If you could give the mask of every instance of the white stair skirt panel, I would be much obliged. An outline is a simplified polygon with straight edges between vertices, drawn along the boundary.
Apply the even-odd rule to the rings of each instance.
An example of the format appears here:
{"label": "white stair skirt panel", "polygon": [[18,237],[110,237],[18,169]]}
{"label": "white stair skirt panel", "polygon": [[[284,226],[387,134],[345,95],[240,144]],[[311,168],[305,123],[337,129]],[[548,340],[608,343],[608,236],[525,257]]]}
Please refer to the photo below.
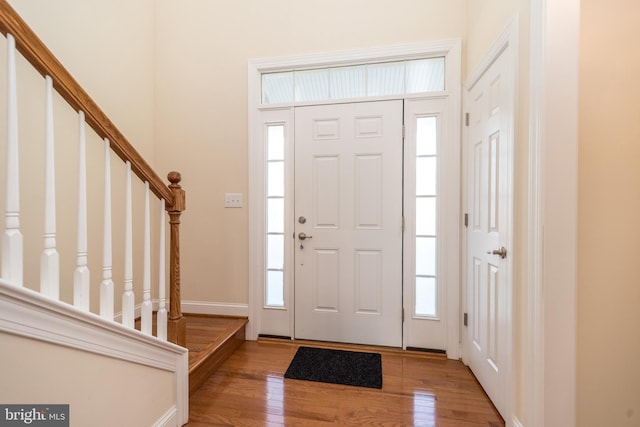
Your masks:
{"label": "white stair skirt panel", "polygon": [[[21,336],[40,341],[47,342],[171,372],[175,377],[175,417],[164,415],[167,421],[156,425],[184,425],[188,419],[188,349],[145,335],[136,330],[125,327],[115,322],[106,320],[99,316],[79,309],[68,304],[53,300],[35,291],[9,284],[5,280],[0,280],[0,331]],[[178,420],[174,423],[168,423],[172,419]]]}

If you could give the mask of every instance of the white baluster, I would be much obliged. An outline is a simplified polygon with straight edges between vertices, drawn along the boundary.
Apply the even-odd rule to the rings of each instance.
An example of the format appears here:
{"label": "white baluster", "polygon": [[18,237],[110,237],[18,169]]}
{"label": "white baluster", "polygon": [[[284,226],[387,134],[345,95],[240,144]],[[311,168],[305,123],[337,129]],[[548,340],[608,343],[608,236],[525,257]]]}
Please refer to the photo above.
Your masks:
{"label": "white baluster", "polygon": [[78,208],[77,231],[77,263],[74,275],[74,305],[82,310],[89,311],[90,307],[90,301],[89,297],[90,289],[90,272],[87,265],[88,260],[87,247],[87,193],[86,170],[86,146],[85,117],[84,112],[79,111],[79,155],[78,190]]}
{"label": "white baluster", "polygon": [[151,300],[151,266],[150,253],[151,249],[150,232],[150,218],[149,195],[150,191],[148,182],[145,182],[145,193],[144,240],[143,293],[143,301],[141,309],[141,332],[152,336],[152,326],[153,306]]}
{"label": "white baluster", "polygon": [[125,212],[125,248],[124,271],[124,290],[122,302],[122,324],[127,327],[134,328],[135,316],[135,311],[133,285],[133,278],[132,221],[132,200],[131,177],[131,165],[129,161],[126,162],[126,189]]}
{"label": "white baluster", "polygon": [[166,254],[165,243],[165,230],[166,226],[165,219],[165,200],[161,198],[160,210],[159,257],[158,263],[159,267],[158,275],[159,297],[159,306],[157,314],[157,337],[163,340],[167,340],[167,315],[165,291],[166,286],[165,271],[165,258]]}
{"label": "white baluster", "polygon": [[6,171],[6,196],[5,229],[2,237],[0,277],[18,286],[23,286],[23,238],[19,226],[19,161],[18,138],[17,99],[15,38],[7,33],[8,50],[7,55],[7,120]]}
{"label": "white baluster", "polygon": [[44,249],[41,256],[40,287],[41,293],[54,299],[59,299],[59,255],[56,248],[56,215],[55,182],[54,139],[53,112],[53,84],[51,76],[46,76],[45,123],[45,210],[44,233]]}
{"label": "white baluster", "polygon": [[100,315],[109,320],[113,320],[114,316],[114,285],[112,279],[112,247],[111,214],[111,180],[110,157],[110,145],[109,140],[105,137],[104,142],[104,208],[103,243],[103,279],[100,286]]}

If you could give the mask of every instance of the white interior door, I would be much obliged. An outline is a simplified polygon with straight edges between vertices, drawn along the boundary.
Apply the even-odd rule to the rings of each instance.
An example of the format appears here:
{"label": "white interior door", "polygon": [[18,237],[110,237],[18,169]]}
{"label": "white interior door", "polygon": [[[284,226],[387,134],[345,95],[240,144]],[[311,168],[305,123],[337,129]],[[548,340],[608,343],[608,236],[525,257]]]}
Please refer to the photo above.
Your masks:
{"label": "white interior door", "polygon": [[402,114],[402,100],[318,106],[296,107],[295,113],[295,338],[389,346],[402,346]]}
{"label": "white interior door", "polygon": [[507,405],[510,370],[510,334],[512,321],[511,304],[511,237],[513,197],[512,193],[513,135],[513,92],[504,52],[502,53],[468,92],[467,99],[470,123],[466,142],[467,174],[467,208],[469,212],[467,235],[467,303],[468,317],[467,340],[467,362],[500,413],[506,417],[505,410]]}

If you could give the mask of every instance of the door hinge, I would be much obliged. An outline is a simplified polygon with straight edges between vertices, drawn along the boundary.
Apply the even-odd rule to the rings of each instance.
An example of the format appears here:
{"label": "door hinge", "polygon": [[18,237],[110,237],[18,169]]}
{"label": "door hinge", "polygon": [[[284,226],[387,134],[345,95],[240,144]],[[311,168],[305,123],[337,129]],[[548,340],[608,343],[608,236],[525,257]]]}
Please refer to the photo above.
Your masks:
{"label": "door hinge", "polygon": [[463,324],[466,328],[468,325],[468,313],[465,312],[463,315]]}
{"label": "door hinge", "polygon": [[402,308],[402,315],[401,313],[402,318],[403,319],[401,319],[404,324],[405,318],[405,310],[406,309]]}
{"label": "door hinge", "polygon": [[406,231],[405,230],[405,218],[403,215],[402,220],[402,232]]}
{"label": "door hinge", "polygon": [[406,127],[403,123],[402,128],[402,138],[405,139],[406,131]]}
{"label": "door hinge", "polygon": [[470,121],[470,115],[469,113],[465,113],[465,124],[468,128]]}
{"label": "door hinge", "polygon": [[468,227],[468,213],[465,213],[464,216],[464,225],[467,229]]}

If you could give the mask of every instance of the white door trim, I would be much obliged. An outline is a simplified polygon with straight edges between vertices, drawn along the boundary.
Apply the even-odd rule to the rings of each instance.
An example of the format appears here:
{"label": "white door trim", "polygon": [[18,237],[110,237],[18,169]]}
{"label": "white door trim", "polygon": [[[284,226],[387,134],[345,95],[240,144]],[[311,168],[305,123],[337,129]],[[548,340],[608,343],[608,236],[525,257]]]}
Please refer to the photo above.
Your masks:
{"label": "white door trim", "polygon": [[[427,349],[446,350],[448,358],[456,359],[460,358],[460,290],[461,255],[460,245],[462,216],[460,191],[461,185],[461,148],[459,114],[453,110],[450,100],[443,98],[405,100],[404,111],[406,131],[404,149],[405,168],[404,175],[404,197],[405,229],[403,270],[404,274],[404,303],[403,344],[405,348],[411,347]],[[416,154],[417,120],[421,117],[436,117],[438,139],[437,158],[437,188],[436,275],[436,317],[415,315],[416,304],[415,296],[416,284],[416,219],[414,215],[416,204],[416,167]]]}
{"label": "white door trim", "polygon": [[[505,90],[509,91],[510,104],[508,108],[513,114],[505,133],[507,142],[509,140],[510,162],[508,166],[509,171],[506,178],[506,192],[510,201],[507,211],[506,230],[502,231],[505,235],[506,246],[511,255],[507,257],[505,283],[510,284],[506,292],[506,312],[511,321],[507,327],[507,342],[506,346],[509,350],[510,359],[505,362],[508,389],[506,393],[506,414],[507,426],[514,413],[514,399],[516,388],[514,371],[516,350],[514,336],[515,330],[514,325],[516,321],[515,296],[514,254],[515,250],[514,239],[516,225],[514,220],[515,204],[515,148],[517,144],[516,137],[516,118],[518,114],[518,86],[519,28],[517,15],[509,23],[487,52],[478,65],[468,77],[464,84],[465,88],[464,111],[468,111],[467,104],[473,100],[466,99],[469,93],[499,57],[504,56],[507,73],[502,79],[506,83]],[[466,232],[463,233],[464,260],[462,264],[463,274],[463,306],[467,313],[467,292],[470,285],[467,280],[466,268],[467,264],[467,245]],[[466,188],[469,178],[467,169],[463,167],[463,187],[462,197],[465,213],[470,211],[467,201],[468,188]],[[463,360],[468,364],[469,357],[468,348],[463,345]],[[467,164],[468,153],[464,150],[463,165]],[[465,140],[469,139],[468,132],[469,128],[465,127]]]}
{"label": "white door trim", "polygon": [[546,0],[532,0],[530,14],[530,60],[529,93],[528,202],[528,268],[526,293],[527,303],[527,323],[523,329],[527,338],[523,347],[523,366],[529,366],[528,370],[522,369],[522,400],[525,413],[520,415],[520,420],[525,426],[542,427],[544,416],[544,360],[542,352],[544,351],[544,331],[542,277],[542,255],[543,233],[541,208],[542,204],[541,135],[542,91],[536,88],[544,88],[542,67],[544,54],[543,37],[544,26],[543,21]]}
{"label": "white door trim", "polygon": [[522,400],[526,416],[521,420],[528,427],[576,426],[577,412],[577,267],[578,121],[579,105],[578,101],[580,0],[531,0],[531,27],[529,125],[529,208],[528,212],[529,266],[526,298],[528,315],[525,335],[527,339],[524,347]]}
{"label": "white door trim", "polygon": [[[461,40],[449,40],[406,44],[328,53],[253,60],[248,63],[248,111],[249,133],[248,149],[249,157],[249,323],[247,327],[247,338],[254,340],[258,337],[261,312],[263,308],[264,246],[263,225],[264,209],[264,163],[263,134],[258,130],[263,111],[289,110],[292,105],[266,106],[261,105],[260,77],[262,72],[314,67],[320,67],[416,58],[427,56],[444,56],[447,62],[446,73],[446,90],[433,95],[447,97],[452,140],[460,141],[460,126],[461,82]],[[459,286],[452,286],[447,297],[450,304],[448,311],[448,357],[458,358],[460,353],[459,326]]]}

